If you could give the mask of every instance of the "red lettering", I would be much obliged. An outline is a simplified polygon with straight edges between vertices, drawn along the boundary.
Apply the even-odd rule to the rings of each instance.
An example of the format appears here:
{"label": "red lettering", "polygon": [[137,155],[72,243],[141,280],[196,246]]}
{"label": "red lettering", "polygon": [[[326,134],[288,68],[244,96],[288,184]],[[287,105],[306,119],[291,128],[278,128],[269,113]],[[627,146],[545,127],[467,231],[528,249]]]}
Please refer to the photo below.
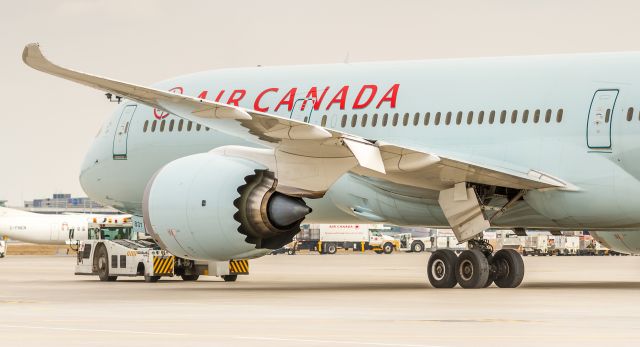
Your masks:
{"label": "red lettering", "polygon": [[230,96],[227,102],[227,104],[232,105],[239,106],[239,101],[244,98],[246,94],[246,90],[239,89],[241,90],[234,90],[232,94]]}
{"label": "red lettering", "polygon": [[396,103],[397,95],[399,87],[399,84],[394,84],[385,94],[381,100],[377,104],[376,108],[380,108],[381,104],[384,102],[389,102],[391,108],[395,108],[396,107]]}
{"label": "red lettering", "polygon": [[310,89],[305,98],[306,98],[303,102],[301,109],[303,112],[305,108],[307,103],[308,99],[314,99],[315,101],[313,107],[316,111],[320,109],[321,103],[325,96],[329,88],[330,87],[325,87],[320,97],[317,96],[317,86],[316,88],[315,86]]}
{"label": "red lettering", "polygon": [[[158,110],[154,108],[153,113],[155,118],[160,120],[165,118],[170,114],[167,112],[161,112]],[[184,93],[184,89],[182,87],[178,86],[175,87],[168,90],[171,92],[177,94],[182,94]]]}
{"label": "red lettering", "polygon": [[277,112],[281,105],[287,105],[287,109],[290,111],[293,109],[293,105],[295,100],[295,96],[297,89],[298,88],[292,88],[281,100],[276,107],[275,110]]}
{"label": "red lettering", "polygon": [[226,90],[221,90],[218,94],[215,100],[215,102],[219,102],[223,95],[225,91]]}
{"label": "red lettering", "polygon": [[[360,90],[355,100],[353,105],[353,109],[361,109],[367,107],[375,97],[377,90],[377,86],[375,85],[363,85],[363,86]],[[361,99],[366,89],[372,90],[367,100],[361,103]]]}
{"label": "red lettering", "polygon": [[269,107],[261,107],[259,104],[262,98],[266,93],[273,92],[277,92],[280,90],[277,88],[268,88],[261,92],[256,98],[254,104],[254,108],[256,111],[263,112],[267,112],[269,109]]}
{"label": "red lettering", "polygon": [[338,92],[329,103],[326,109],[329,110],[329,109],[334,103],[338,103],[340,104],[340,108],[342,111],[345,107],[345,104],[349,86],[343,86]]}
{"label": "red lettering", "polygon": [[202,99],[206,99],[208,92],[209,91],[205,90],[201,92],[197,97],[198,98]]}

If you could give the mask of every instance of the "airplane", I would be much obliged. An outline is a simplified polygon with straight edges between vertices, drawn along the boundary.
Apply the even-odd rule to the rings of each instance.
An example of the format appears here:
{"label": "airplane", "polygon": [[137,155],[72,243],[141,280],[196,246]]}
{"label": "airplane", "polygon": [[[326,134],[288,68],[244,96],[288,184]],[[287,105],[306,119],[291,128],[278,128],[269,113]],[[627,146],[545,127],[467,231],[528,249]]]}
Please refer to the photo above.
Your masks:
{"label": "airplane", "polygon": [[87,240],[91,238],[98,238],[102,236],[93,234],[97,231],[92,229],[91,224],[124,224],[132,217],[128,215],[67,214],[43,214],[35,213],[4,207],[0,207],[0,236],[4,238],[25,242],[38,244],[59,245],[74,245],[83,240]]}
{"label": "airplane", "polygon": [[587,230],[608,248],[627,253],[640,253],[640,140],[640,88],[635,85],[640,76],[640,53],[615,53],[461,59],[224,69],[190,74],[169,79],[147,87],[64,68],[49,61],[36,43],[26,45],[22,57],[26,65],[42,72],[103,91],[118,107],[106,120],[86,156],[79,176],[83,189],[93,199],[143,218],[146,231],[164,248],[178,256],[193,259],[225,260],[260,257],[291,241],[302,223],[378,223],[452,229],[460,242],[466,241],[470,249],[459,254],[444,250],[432,253],[426,265],[429,283],[435,288],[482,288],[491,285],[511,289],[521,285],[525,271],[521,256],[513,250],[494,251],[481,234],[486,229]]}

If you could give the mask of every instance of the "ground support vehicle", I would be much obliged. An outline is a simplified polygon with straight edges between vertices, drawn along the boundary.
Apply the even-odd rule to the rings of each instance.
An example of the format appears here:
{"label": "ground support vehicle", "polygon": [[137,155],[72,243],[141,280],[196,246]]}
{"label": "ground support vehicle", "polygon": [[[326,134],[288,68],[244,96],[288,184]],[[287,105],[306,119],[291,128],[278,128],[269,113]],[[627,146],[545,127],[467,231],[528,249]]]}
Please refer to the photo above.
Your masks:
{"label": "ground support vehicle", "polygon": [[580,247],[579,236],[567,236],[563,235],[561,236],[550,236],[549,241],[548,254],[551,255],[566,256],[573,255],[577,255]]}
{"label": "ground support vehicle", "polygon": [[458,254],[467,249],[467,242],[459,243],[454,235],[452,230],[448,229],[434,229],[431,234],[430,241],[431,246],[427,250],[432,253],[438,250],[449,250],[453,251]]}
{"label": "ground support vehicle", "polygon": [[398,249],[401,251],[410,252],[422,252],[427,249],[431,247],[431,237],[415,237],[410,233],[402,233],[394,236],[399,240],[400,244]]}
{"label": "ground support vehicle", "polygon": [[200,275],[207,275],[220,276],[226,281],[235,281],[238,275],[247,275],[249,271],[248,260],[234,260],[227,262],[200,262],[177,257],[162,249],[151,239],[130,240],[126,239],[119,239],[115,240],[92,240],[84,241],[79,244],[75,275],[97,275],[101,281],[115,281],[118,276],[144,276],[145,282],[155,282],[165,276],[181,276],[184,281],[196,281]]}
{"label": "ground support vehicle", "polygon": [[588,237],[584,237],[584,238],[580,240],[580,248],[577,255],[590,256],[600,256],[609,255],[609,250],[601,244],[592,238]]}
{"label": "ground support vehicle", "polygon": [[545,256],[549,254],[549,235],[534,235],[532,236],[528,236],[524,238],[524,244],[522,252],[522,255],[526,256],[527,255],[532,255]]}
{"label": "ground support vehicle", "polygon": [[381,233],[385,228],[381,225],[358,224],[354,225],[313,224],[302,229],[300,233],[296,235],[295,242],[292,252],[294,253],[299,250],[304,250],[317,251],[322,254],[335,254],[338,249],[346,249],[356,251],[361,251],[372,250],[379,254],[388,254],[399,248],[400,242],[392,237]]}

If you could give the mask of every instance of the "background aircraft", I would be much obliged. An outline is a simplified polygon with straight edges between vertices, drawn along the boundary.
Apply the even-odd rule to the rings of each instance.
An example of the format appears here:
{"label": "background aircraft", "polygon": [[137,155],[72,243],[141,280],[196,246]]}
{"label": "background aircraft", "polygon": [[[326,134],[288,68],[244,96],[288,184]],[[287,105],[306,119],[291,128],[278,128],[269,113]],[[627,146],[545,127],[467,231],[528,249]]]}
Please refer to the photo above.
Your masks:
{"label": "background aircraft", "polygon": [[82,240],[86,240],[97,235],[91,235],[91,224],[124,224],[130,217],[130,215],[98,215],[88,214],[84,215],[80,214],[41,214],[28,212],[9,208],[0,207],[0,236],[11,239],[30,243],[55,245],[74,244]]}

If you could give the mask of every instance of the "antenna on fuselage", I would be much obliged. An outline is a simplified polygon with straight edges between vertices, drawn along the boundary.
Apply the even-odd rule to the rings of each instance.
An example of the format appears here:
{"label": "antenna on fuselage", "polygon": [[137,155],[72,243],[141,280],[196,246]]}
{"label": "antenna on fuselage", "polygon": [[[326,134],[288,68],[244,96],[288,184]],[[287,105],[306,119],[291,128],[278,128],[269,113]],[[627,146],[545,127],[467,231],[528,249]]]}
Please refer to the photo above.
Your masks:
{"label": "antenna on fuselage", "polygon": [[117,102],[119,104],[122,100],[122,96],[115,95],[115,96],[111,93],[106,93],[105,95],[110,102]]}

